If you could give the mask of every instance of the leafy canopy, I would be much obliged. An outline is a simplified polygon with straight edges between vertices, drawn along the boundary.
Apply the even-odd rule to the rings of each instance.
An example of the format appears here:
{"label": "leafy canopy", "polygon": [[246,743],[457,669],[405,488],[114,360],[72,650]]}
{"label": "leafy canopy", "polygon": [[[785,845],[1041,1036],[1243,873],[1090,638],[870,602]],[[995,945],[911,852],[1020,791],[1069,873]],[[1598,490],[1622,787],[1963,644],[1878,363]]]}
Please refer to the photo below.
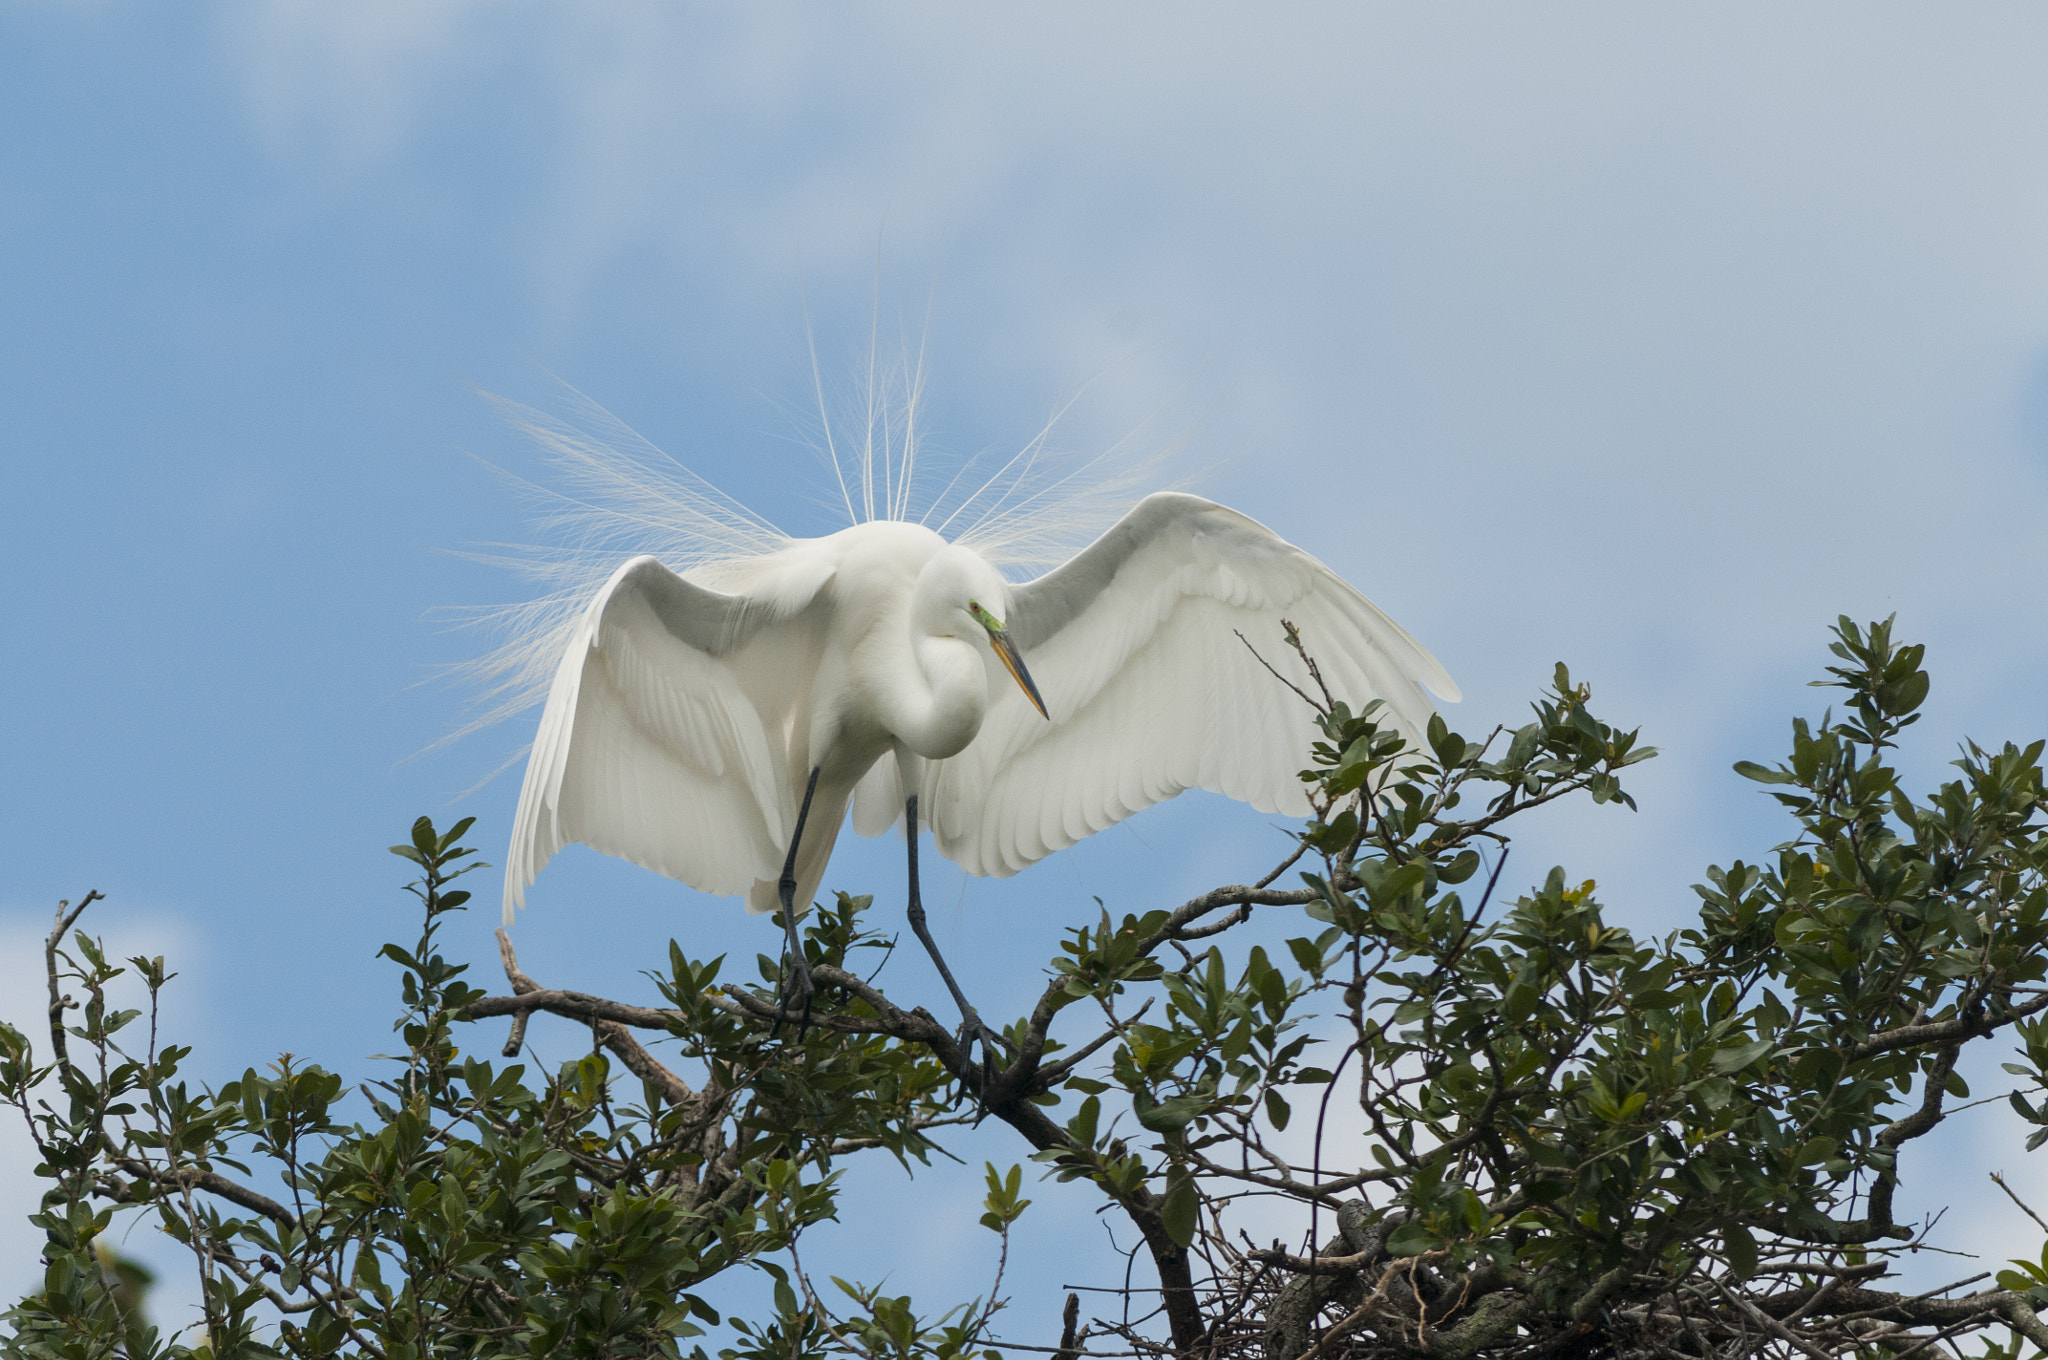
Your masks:
{"label": "leafy canopy", "polygon": [[[1259,881],[1075,926],[1030,1010],[1006,1026],[1007,1060],[986,1069],[940,1023],[889,995],[869,898],[842,895],[810,914],[803,940],[820,991],[807,1027],[777,1013],[777,959],[740,984],[674,945],[638,1003],[553,990],[527,976],[501,933],[506,991],[488,995],[438,951],[445,914],[463,909],[474,853],[422,817],[398,853],[418,869],[419,937],[381,951],[398,969],[400,1053],[350,1095],[340,1075],[287,1058],[212,1089],[180,1076],[190,1050],[158,1038],[154,1002],[171,977],[161,959],[114,961],[63,909],[47,949],[55,1021],[47,1051],[0,1026],[0,1090],[35,1134],[47,1190],[35,1222],[48,1237],[44,1286],[8,1313],[7,1357],[318,1357],[679,1356],[713,1323],[724,1360],[822,1356],[954,1357],[998,1353],[1001,1286],[935,1315],[872,1284],[812,1278],[800,1246],[873,1154],[919,1166],[964,1124],[982,1123],[1046,1178],[1033,1196],[1081,1195],[1135,1229],[1151,1274],[1085,1325],[1071,1299],[1062,1337],[1011,1338],[1072,1355],[1428,1357],[1913,1355],[1975,1343],[2000,1360],[2047,1343],[2048,1255],[1933,1295],[1886,1287],[1901,1253],[1926,1241],[1900,1209],[1901,1152],[1971,1096],[1957,1069],[1970,1044],[2013,1044],[2009,1104],[2048,1141],[2048,840],[2044,840],[2042,746],[1963,747],[1955,779],[1916,799],[1892,762],[1929,689],[1921,648],[1842,619],[1826,679],[1842,711],[1795,721],[1784,761],[1736,767],[1784,805],[1789,837],[1767,855],[1707,870],[1694,925],[1658,942],[1608,922],[1595,885],[1554,868],[1526,895],[1501,900],[1513,821],[1562,798],[1633,809],[1622,779],[1653,750],[1593,714],[1590,691],[1560,665],[1527,724],[1471,741],[1436,719],[1415,748],[1380,716],[1309,693],[1316,729],[1304,774],[1316,811],[1288,859]],[[142,1213],[189,1250],[204,1291],[204,1326],[158,1332],[99,1252],[117,1217]],[[588,1028],[590,1052],[548,1073],[486,1060],[479,1023],[511,1017],[510,1059],[536,1011]],[[1022,1166],[988,1164],[981,1222],[1003,1245],[1029,1205]],[[769,1276],[773,1308],[725,1318],[716,1277],[735,1269]],[[1299,1239],[1258,1244],[1236,1230],[1249,1199],[1292,1208]],[[126,972],[144,985],[146,1012],[115,1009],[108,988]]]}

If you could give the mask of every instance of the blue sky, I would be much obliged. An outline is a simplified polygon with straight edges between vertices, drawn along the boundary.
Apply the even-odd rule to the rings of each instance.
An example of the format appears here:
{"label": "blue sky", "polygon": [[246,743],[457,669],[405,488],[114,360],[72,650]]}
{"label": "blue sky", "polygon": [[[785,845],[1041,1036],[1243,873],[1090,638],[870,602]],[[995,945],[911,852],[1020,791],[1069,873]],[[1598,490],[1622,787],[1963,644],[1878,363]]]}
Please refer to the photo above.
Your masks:
{"label": "blue sky", "polygon": [[[1930,646],[1935,689],[1912,761],[1932,779],[1963,732],[1993,742],[2048,731],[2040,586],[2048,556],[2048,18],[2023,5],[1115,6],[0,3],[0,387],[7,494],[0,501],[4,623],[0,1013],[31,1015],[36,942],[57,899],[102,889],[96,922],[121,952],[167,952],[181,971],[174,1014],[216,1077],[290,1050],[351,1073],[384,1044],[392,978],[370,956],[404,921],[390,844],[417,813],[478,816],[482,844],[502,843],[517,779],[453,801],[528,737],[519,723],[419,755],[463,720],[461,692],[422,682],[478,645],[429,621],[434,607],[508,599],[518,584],[441,550],[530,537],[517,501],[469,456],[538,471],[474,388],[549,403],[555,374],[793,533],[834,528],[798,429],[807,401],[806,298],[827,369],[853,362],[875,295],[930,341],[933,446],[963,454],[1020,443],[1076,379],[1103,373],[1062,437],[1089,449],[1152,421],[1189,431],[1180,470],[1335,566],[1430,644],[1465,687],[1464,730],[1515,720],[1560,658],[1667,753],[1637,779],[1642,812],[1553,817],[1522,845],[1511,879],[1559,862],[1599,881],[1616,920],[1661,932],[1682,920],[1703,865],[1767,849],[1780,827],[1728,763],[1776,751],[1835,614],[1888,615]],[[1025,996],[1063,921],[1168,902],[1260,870],[1281,842],[1263,817],[1189,797],[997,886],[934,870],[936,925],[991,1011]],[[551,984],[626,994],[672,932],[701,954],[772,949],[764,924],[629,868],[572,852],[552,867],[519,934],[526,968]],[[882,1182],[861,1202],[905,1248],[903,1275],[934,1303],[977,1292],[993,1259],[967,1213],[980,1160],[1019,1152],[988,1136],[961,1143],[974,1175]],[[1079,1199],[1047,1185],[1026,1222],[1015,1318],[1044,1331],[1094,1229]],[[2048,1189],[1993,1110],[1949,1135],[1954,1155]],[[1975,1184],[1956,1183],[1950,1246],[2023,1237]],[[893,849],[845,848],[827,884],[901,895]],[[0,1222],[0,1288],[30,1280],[35,1241]],[[0,1133],[0,1211],[23,1212],[20,1139]],[[455,945],[487,964],[491,920],[479,912]]]}

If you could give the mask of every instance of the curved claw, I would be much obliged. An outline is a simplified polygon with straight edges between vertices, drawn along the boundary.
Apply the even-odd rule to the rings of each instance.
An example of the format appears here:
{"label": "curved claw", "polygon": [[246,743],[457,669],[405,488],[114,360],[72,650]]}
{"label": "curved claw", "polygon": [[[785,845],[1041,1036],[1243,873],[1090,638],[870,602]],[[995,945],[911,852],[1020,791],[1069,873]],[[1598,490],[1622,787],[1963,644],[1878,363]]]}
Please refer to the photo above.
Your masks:
{"label": "curved claw", "polygon": [[1014,1058],[1020,1050],[1004,1035],[986,1025],[976,1013],[970,1012],[964,1019],[958,1033],[958,1038],[963,1047],[977,1042],[990,1051],[999,1046]]}
{"label": "curved claw", "polygon": [[984,1115],[989,1108],[983,1097],[1001,1069],[998,1063],[998,1047],[1015,1056],[1019,1050],[1003,1034],[988,1027],[973,1010],[969,1009],[964,1016],[957,1037],[962,1050],[970,1053],[977,1044],[980,1049],[980,1083],[977,1098],[982,1104]]}
{"label": "curved claw", "polygon": [[785,1020],[795,1018],[797,1026],[797,1041],[801,1043],[807,1032],[810,1019],[811,1002],[815,992],[807,961],[800,950],[785,956],[790,965],[789,974],[778,1002],[779,1015],[771,1027],[770,1036],[775,1038]]}

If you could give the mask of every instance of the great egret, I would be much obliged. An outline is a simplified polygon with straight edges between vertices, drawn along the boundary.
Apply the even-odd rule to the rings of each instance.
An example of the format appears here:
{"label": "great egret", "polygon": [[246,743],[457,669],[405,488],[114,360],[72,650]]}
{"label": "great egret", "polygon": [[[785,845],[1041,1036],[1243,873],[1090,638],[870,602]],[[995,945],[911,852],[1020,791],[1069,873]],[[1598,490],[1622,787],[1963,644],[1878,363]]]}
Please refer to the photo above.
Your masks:
{"label": "great egret", "polygon": [[1301,702],[1266,667],[1309,685],[1300,661],[1278,645],[1255,655],[1242,638],[1280,640],[1282,616],[1300,626],[1333,693],[1357,707],[1378,698],[1405,729],[1420,730],[1433,708],[1422,687],[1455,701],[1457,685],[1407,632],[1315,558],[1243,515],[1190,494],[1149,495],[1089,547],[1035,580],[1012,585],[982,555],[920,524],[887,517],[700,572],[676,573],[649,555],[619,565],[568,629],[521,788],[503,903],[508,925],[544,864],[565,845],[578,841],[716,895],[745,895],[751,912],[783,911],[793,976],[783,1007],[808,1006],[809,980],[794,920],[817,892],[850,802],[855,830],[876,836],[903,818],[909,846],[909,920],[962,1010],[964,1037],[992,1042],[928,934],[919,893],[917,851],[921,815],[939,852],[972,874],[1005,876],[1188,788],[1206,788],[1282,816],[1305,817],[1310,808],[1298,776],[1310,731]]}

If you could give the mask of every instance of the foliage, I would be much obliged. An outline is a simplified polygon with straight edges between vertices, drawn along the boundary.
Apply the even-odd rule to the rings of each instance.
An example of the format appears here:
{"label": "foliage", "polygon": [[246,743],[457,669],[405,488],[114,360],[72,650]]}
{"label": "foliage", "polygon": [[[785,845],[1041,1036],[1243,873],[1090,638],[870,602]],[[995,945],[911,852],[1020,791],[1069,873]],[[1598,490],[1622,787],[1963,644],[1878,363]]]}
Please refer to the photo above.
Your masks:
{"label": "foliage", "polygon": [[[788,1246],[803,1227],[832,1213],[837,1160],[869,1147],[920,1160],[931,1150],[924,1130],[943,1119],[942,1071],[912,1048],[814,1031],[793,1063],[754,1026],[695,1004],[719,967],[676,962],[690,1027],[682,1049],[712,1074],[704,1092],[690,1092],[658,1065],[630,1096],[600,1048],[530,1087],[521,1066],[500,1067],[457,1050],[453,1025],[461,1006],[482,996],[436,948],[443,919],[470,896],[452,883],[478,866],[458,843],[469,820],[440,833],[423,817],[396,852],[420,868],[421,933],[415,945],[381,950],[401,968],[401,1051],[392,1075],[362,1087],[368,1118],[341,1122],[342,1078],[289,1057],[206,1092],[178,1079],[189,1050],[157,1041],[153,1003],[169,978],[160,959],[128,959],[152,999],[146,1041],[133,1053],[122,1047],[143,1017],[108,1007],[107,987],[121,972],[90,937],[65,934],[74,911],[51,937],[52,980],[81,994],[77,1022],[54,1035],[89,1047],[92,1060],[37,1065],[22,1035],[0,1027],[0,1086],[29,1119],[51,1185],[36,1221],[50,1236],[45,1288],[14,1310],[9,1355],[369,1355],[401,1360],[443,1354],[674,1354],[676,1341],[719,1317],[699,1288],[723,1270]],[[100,1286],[89,1252],[119,1209],[143,1205],[193,1255],[206,1289],[204,1338],[172,1343],[119,1309]],[[812,940],[832,960],[856,944],[852,908],[818,923]],[[630,1067],[647,1055],[624,1031],[615,1035]],[[61,1102],[33,1096],[46,1077],[62,1089]],[[274,1190],[250,1174],[251,1163],[270,1169]]]}
{"label": "foliage", "polygon": [[[1511,820],[1564,797],[1633,808],[1622,779],[1652,750],[1603,720],[1562,665],[1527,725],[1473,742],[1433,720],[1422,746],[1321,693],[1306,780],[1316,811],[1292,856],[1258,883],[1074,927],[992,1069],[924,1011],[902,1007],[849,959],[887,946],[863,926],[869,899],[843,896],[812,914],[804,942],[819,991],[807,1028],[778,1014],[775,961],[743,987],[671,944],[655,1007],[549,990],[526,976],[504,943],[508,994],[486,996],[435,950],[471,854],[422,818],[401,853],[420,869],[421,935],[383,950],[401,972],[403,1053],[351,1106],[338,1076],[288,1059],[210,1091],[178,1079],[187,1053],[105,999],[117,968],[64,912],[50,941],[52,992],[78,996],[46,1062],[14,1031],[0,1029],[0,1089],[34,1128],[50,1187],[36,1221],[49,1238],[45,1287],[10,1313],[9,1357],[672,1355],[716,1313],[712,1278],[736,1266],[771,1277],[773,1309],[730,1321],[727,1360],[844,1355],[951,1358],[991,1351],[1001,1289],[934,1317],[872,1285],[810,1277],[799,1247],[861,1152],[921,1164],[949,1124],[993,1120],[1045,1174],[1038,1196],[1083,1195],[1136,1228],[1155,1276],[1139,1290],[1151,1306],[1082,1325],[1071,1307],[1059,1354],[1316,1357],[1887,1355],[1897,1359],[1976,1335],[2001,1359],[2047,1343],[2048,1249],[1975,1292],[1906,1293],[1882,1287],[1917,1232],[1899,1219],[1900,1153],[1970,1095],[1957,1069],[1967,1045],[2017,1040],[2010,1105],[2048,1140],[2048,899],[2040,744],[1963,749],[1956,778],[1917,800],[1901,785],[1894,750],[1929,691],[1920,648],[1842,620],[1832,647],[1843,712],[1797,722],[1782,764],[1739,764],[1791,817],[1791,838],[1762,858],[1708,869],[1695,925],[1659,942],[1607,922],[1595,885],[1553,869],[1524,897],[1499,903]],[[108,1291],[93,1246],[121,1212],[146,1212],[189,1249],[207,1290],[205,1332],[167,1340]],[[460,1050],[465,1024],[513,1016],[513,1051],[535,1010],[589,1026],[592,1052],[537,1082]],[[1021,1169],[987,1166],[983,1223],[1003,1240],[1028,1206]],[[1260,1247],[1233,1229],[1247,1198],[1294,1206],[1302,1238]],[[168,978],[161,960],[129,959],[153,1000]],[[634,1031],[673,1045],[659,1059]]]}

